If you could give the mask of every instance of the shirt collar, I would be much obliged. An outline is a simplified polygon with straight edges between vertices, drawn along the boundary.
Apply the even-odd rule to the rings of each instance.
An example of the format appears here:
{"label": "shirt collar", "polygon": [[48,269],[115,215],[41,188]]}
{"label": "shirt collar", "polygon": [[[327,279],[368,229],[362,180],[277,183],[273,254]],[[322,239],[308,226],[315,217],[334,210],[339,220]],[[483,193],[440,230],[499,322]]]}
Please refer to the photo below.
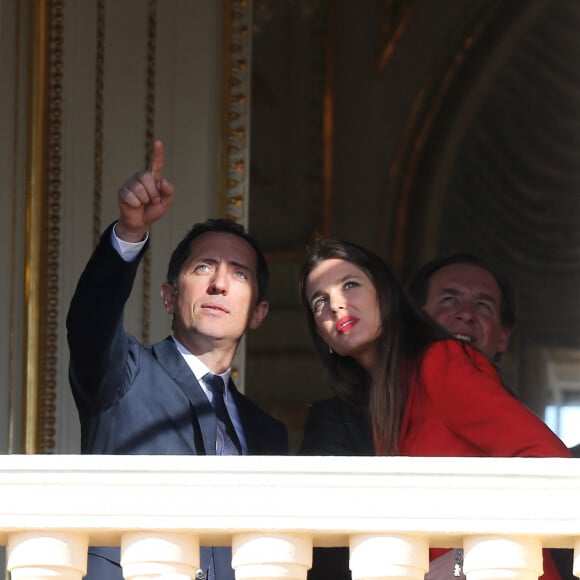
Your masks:
{"label": "shirt collar", "polygon": [[[198,357],[194,355],[174,337],[172,337],[176,345],[178,350],[192,371],[197,380],[206,394],[208,394],[208,389],[203,380],[204,375],[212,372]],[[225,392],[225,398],[227,399],[229,395],[229,381],[231,374],[231,368],[229,368],[223,373],[219,374],[222,378],[226,387]]]}

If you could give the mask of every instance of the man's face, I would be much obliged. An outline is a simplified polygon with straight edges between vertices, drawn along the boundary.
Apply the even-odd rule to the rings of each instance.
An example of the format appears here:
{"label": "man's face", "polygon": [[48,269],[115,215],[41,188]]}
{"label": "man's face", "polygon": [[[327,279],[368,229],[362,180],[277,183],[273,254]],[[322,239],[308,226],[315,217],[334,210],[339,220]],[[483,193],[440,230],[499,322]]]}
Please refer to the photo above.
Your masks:
{"label": "man's face", "polygon": [[168,313],[173,314],[173,329],[176,338],[195,354],[201,354],[200,349],[215,347],[217,341],[225,347],[235,347],[247,328],[257,328],[269,310],[267,302],[257,303],[258,290],[255,251],[249,243],[239,236],[223,232],[207,232],[194,239],[190,247],[190,255],[181,270],[174,289],[169,283],[162,286],[162,298]]}
{"label": "man's face", "polygon": [[459,263],[445,266],[436,271],[430,278],[427,299],[423,307],[424,311],[452,334],[468,341],[493,360],[496,354],[504,352],[509,339],[510,329],[502,325],[500,313],[501,303],[501,291],[493,275],[487,270],[476,265]]}

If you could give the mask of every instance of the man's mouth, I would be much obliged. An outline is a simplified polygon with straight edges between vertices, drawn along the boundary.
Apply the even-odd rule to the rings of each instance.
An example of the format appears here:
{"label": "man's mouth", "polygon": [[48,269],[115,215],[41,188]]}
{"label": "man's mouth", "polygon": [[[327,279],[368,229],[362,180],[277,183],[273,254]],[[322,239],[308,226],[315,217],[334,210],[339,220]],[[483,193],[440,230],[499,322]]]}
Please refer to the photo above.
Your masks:
{"label": "man's mouth", "polygon": [[217,311],[225,313],[229,313],[228,309],[223,306],[223,305],[216,303],[211,302],[213,303],[206,303],[202,305],[202,308],[205,309]]}
{"label": "man's mouth", "polygon": [[462,334],[454,334],[455,338],[456,338],[464,342],[471,343],[473,342],[473,339],[470,337],[466,335]]}

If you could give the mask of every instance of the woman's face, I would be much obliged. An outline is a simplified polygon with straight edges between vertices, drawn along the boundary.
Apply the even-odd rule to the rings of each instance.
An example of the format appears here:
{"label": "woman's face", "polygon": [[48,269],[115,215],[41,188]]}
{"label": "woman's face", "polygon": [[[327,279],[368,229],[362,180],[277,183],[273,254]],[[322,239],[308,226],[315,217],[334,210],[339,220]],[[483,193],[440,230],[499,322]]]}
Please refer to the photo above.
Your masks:
{"label": "woman's face", "polygon": [[329,259],[322,262],[311,271],[307,278],[305,288],[307,300],[312,312],[317,330],[322,339],[338,354],[354,358],[367,372],[371,373],[377,358],[378,339],[381,334],[381,317],[377,294],[373,283],[363,270],[348,261],[337,259]]}

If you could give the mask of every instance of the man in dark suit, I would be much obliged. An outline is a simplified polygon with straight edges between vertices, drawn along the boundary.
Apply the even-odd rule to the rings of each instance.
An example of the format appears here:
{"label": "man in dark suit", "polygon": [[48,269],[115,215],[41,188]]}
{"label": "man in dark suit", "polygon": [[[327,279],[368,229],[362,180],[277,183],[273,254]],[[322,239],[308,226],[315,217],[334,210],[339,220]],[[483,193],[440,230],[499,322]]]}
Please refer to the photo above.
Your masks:
{"label": "man in dark suit", "polygon": [[[132,177],[118,192],[119,220],[106,230],[81,276],[68,313],[67,325],[70,354],[70,381],[81,424],[81,453],[206,455],[223,454],[287,454],[288,439],[285,427],[260,409],[237,390],[231,378],[231,364],[240,340],[247,329],[257,328],[267,314],[268,304],[265,298],[269,272],[264,257],[253,239],[237,224],[228,220],[211,220],[195,225],[173,252],[161,294],[165,309],[172,318],[173,335],[154,345],[141,344],[123,329],[123,311],[131,291],[140,261],[147,247],[149,227],[165,215],[173,200],[173,187],[162,175],[164,156],[162,142],[155,142],[151,168]],[[234,580],[230,548],[202,548],[201,567],[196,577],[214,580]],[[88,577],[97,580],[122,579],[118,548],[90,548]]]}
{"label": "man in dark suit", "polygon": [[[515,323],[516,311],[515,292],[510,280],[482,259],[470,254],[455,254],[445,258],[429,262],[419,270],[407,286],[408,293],[416,304],[451,333],[472,344],[492,360],[497,362],[507,347],[510,334]],[[366,408],[356,408],[335,397],[313,403],[305,424],[304,436],[299,453],[306,455],[375,456],[371,425]],[[313,566],[309,574],[309,580],[346,580],[351,578],[348,565],[349,554],[347,548],[315,548]]]}

